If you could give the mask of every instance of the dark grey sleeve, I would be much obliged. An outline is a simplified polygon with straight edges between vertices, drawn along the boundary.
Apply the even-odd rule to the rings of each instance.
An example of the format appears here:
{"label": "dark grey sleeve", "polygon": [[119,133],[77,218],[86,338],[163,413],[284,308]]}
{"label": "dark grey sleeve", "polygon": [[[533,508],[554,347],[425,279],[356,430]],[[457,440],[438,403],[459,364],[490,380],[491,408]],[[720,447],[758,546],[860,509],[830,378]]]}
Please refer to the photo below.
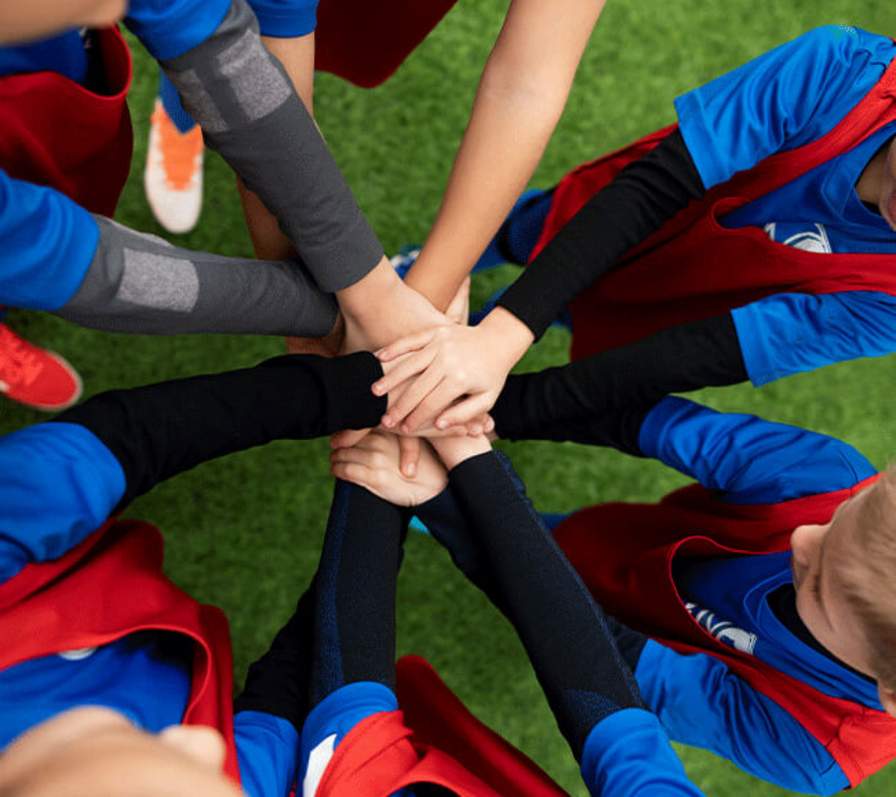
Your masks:
{"label": "dark grey sleeve", "polygon": [[147,334],[215,333],[284,335],[319,337],[329,334],[336,320],[336,298],[322,291],[300,263],[233,258],[178,248],[155,236],[139,233],[101,216],[94,216],[101,233],[96,255],[77,293],[55,314],[81,325],[101,330]]}
{"label": "dark grey sleeve", "polygon": [[185,108],[202,127],[207,145],[220,153],[251,190],[258,194],[297,249],[319,287],[330,293],[352,285],[363,277],[383,258],[383,249],[360,210],[310,114],[302,104],[281,64],[269,54],[261,41],[256,18],[244,0],[234,0],[229,12],[210,38],[183,55],[160,64],[179,91]]}

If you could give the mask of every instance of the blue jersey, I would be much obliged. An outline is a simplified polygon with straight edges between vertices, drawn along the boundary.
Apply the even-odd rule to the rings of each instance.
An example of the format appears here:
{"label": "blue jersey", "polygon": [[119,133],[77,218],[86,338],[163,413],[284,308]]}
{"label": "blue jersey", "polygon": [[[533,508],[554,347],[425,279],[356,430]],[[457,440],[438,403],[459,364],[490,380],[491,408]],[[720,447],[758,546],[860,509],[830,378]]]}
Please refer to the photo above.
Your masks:
{"label": "blue jersey", "polygon": [[[707,189],[753,166],[768,156],[813,142],[832,130],[878,82],[896,54],[894,40],[846,26],[826,26],[810,32],[677,99],[676,104],[682,134]],[[761,385],[787,375],[862,356],[879,356],[896,350],[896,297],[880,292],[845,292],[816,296],[799,293],[768,297],[732,311],[748,374],[754,384]],[[858,178],[878,149],[896,134],[896,124],[890,124],[855,148],[808,172],[802,177],[726,216],[722,222],[730,227],[761,226],[774,241],[819,253],[896,253],[896,234],[879,215],[862,204],[854,188]]]}
{"label": "blue jersey", "polygon": [[[100,231],[89,214],[57,191],[17,181],[0,171],[0,304],[30,309],[58,310],[72,298],[82,283],[96,253]],[[230,8],[230,0],[131,0],[125,22],[157,59],[168,59],[182,55],[210,36]],[[78,31],[72,30],[41,42],[12,47],[0,47],[0,76],[45,71],[55,72],[81,84],[88,74],[88,60],[84,40]],[[305,35],[313,31],[316,24],[316,0],[255,0],[252,4],[259,18],[262,33],[271,36],[289,37]]]}
{"label": "blue jersey", "polygon": [[[856,449],[834,438],[747,415],[718,413],[681,398],[666,398],[647,415],[640,431],[639,444],[644,454],[658,459],[716,491],[722,500],[745,504],[767,504],[850,488],[874,475],[877,471]],[[734,675],[720,661],[706,654],[680,655],[651,640],[645,648],[635,673],[645,701],[657,713],[672,739],[713,750],[760,777],[796,791],[829,795],[848,786],[848,779],[824,747],[789,714]],[[676,570],[676,585],[693,616],[717,638],[830,695],[880,709],[874,684],[803,642],[774,615],[768,599],[777,589],[792,583],[788,553],[777,555],[730,557],[682,563]]]}
{"label": "blue jersey", "polygon": [[[117,459],[94,434],[78,424],[50,423],[29,427],[0,439],[0,584],[15,576],[26,564],[56,559],[78,544],[103,523],[120,501],[126,489],[124,473]],[[65,652],[31,660],[0,671],[0,750],[30,727],[62,711],[84,704],[101,705],[116,709],[150,733],[180,722],[189,698],[193,643],[159,631],[133,634],[101,648]],[[285,719],[260,712],[239,712],[233,721],[243,788],[252,797],[287,796],[294,781],[298,763],[299,736],[293,725]]]}

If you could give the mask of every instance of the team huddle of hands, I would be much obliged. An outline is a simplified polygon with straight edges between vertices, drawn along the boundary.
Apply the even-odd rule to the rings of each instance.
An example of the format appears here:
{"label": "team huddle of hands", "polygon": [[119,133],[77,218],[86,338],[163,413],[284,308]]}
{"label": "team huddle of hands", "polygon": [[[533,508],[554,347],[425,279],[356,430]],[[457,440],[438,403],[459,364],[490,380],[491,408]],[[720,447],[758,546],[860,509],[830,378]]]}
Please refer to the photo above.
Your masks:
{"label": "team huddle of hands", "polygon": [[[489,437],[496,426],[489,414],[511,370],[533,340],[527,328],[523,346],[490,328],[493,315],[510,314],[497,307],[478,326],[468,326],[470,277],[465,279],[444,314],[437,311],[417,292],[402,283],[402,292],[411,294],[412,305],[423,299],[431,311],[422,328],[400,337],[373,351],[383,367],[383,376],[370,387],[375,396],[387,396],[387,409],[377,430],[346,430],[333,436],[331,463],[334,476],[356,483],[397,505],[410,506],[420,504],[440,493],[446,481],[445,468],[490,448]],[[331,356],[366,348],[378,336],[353,331],[349,313],[343,312],[332,334],[323,341],[292,339],[288,348],[294,352],[314,352]]]}

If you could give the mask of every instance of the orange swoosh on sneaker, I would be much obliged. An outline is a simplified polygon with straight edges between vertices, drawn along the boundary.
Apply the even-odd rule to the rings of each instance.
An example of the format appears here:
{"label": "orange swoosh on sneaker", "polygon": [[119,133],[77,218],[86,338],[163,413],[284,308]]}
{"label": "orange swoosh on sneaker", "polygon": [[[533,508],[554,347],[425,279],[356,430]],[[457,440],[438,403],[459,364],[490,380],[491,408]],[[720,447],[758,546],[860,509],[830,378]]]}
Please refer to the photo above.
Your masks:
{"label": "orange swoosh on sneaker", "polygon": [[152,116],[152,121],[159,133],[159,142],[166,182],[175,190],[187,190],[199,166],[197,159],[203,150],[204,144],[201,129],[197,124],[188,133],[181,133],[160,104],[158,104]]}

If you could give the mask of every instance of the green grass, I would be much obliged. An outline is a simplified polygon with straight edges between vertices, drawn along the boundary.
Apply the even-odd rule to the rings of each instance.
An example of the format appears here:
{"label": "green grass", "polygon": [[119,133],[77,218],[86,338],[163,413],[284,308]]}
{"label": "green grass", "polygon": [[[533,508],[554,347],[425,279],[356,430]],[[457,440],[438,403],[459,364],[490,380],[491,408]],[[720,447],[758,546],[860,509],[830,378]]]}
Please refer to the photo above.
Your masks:
{"label": "green grass", "polygon": [[[331,491],[323,441],[273,445],[202,466],[143,497],[128,513],[154,521],[167,534],[167,568],[172,578],[201,599],[222,606],[231,617],[238,679],[284,620],[314,571]],[[532,184],[549,186],[572,166],[673,120],[672,97],[820,23],[848,23],[883,33],[893,32],[892,4],[849,0],[726,0],[709,4],[695,0],[611,0],[585,57],[565,115]],[[463,0],[387,86],[365,93],[323,74],[317,84],[317,116],[339,162],[388,249],[423,238],[432,219],[466,118],[482,63],[499,28],[505,4],[490,0]],[[444,553],[426,537],[412,535],[400,584],[399,651],[425,654],[474,711],[537,760],[572,794],[584,794],[574,763],[556,728],[517,640],[495,611],[457,575]],[[895,359],[889,358],[840,365],[756,390],[747,386],[701,393],[700,399],[720,408],[753,412],[832,434],[853,443],[881,467],[895,451],[896,406],[892,400]],[[198,373],[244,366],[281,351],[279,340],[229,337],[135,337],[88,332],[41,314],[13,313],[12,324],[30,338],[65,353],[80,369],[88,393]],[[603,500],[654,500],[684,480],[657,464],[576,446],[533,443],[506,446],[541,509],[563,511]],[[226,254],[250,254],[231,174],[215,156],[208,158],[205,214],[197,231],[177,242]],[[158,232],[142,195],[140,174],[156,70],[140,50],[131,105],[137,137],[133,171],[118,218],[139,229]],[[710,754],[683,749],[687,770],[708,794],[764,796],[785,792],[750,779]],[[527,357],[522,368],[531,369],[565,361],[568,339],[554,330]],[[0,404],[0,433],[43,417],[8,403]],[[872,778],[856,792],[863,797],[894,794],[896,768]],[[514,275],[508,266],[477,280],[474,292],[479,301]]]}

